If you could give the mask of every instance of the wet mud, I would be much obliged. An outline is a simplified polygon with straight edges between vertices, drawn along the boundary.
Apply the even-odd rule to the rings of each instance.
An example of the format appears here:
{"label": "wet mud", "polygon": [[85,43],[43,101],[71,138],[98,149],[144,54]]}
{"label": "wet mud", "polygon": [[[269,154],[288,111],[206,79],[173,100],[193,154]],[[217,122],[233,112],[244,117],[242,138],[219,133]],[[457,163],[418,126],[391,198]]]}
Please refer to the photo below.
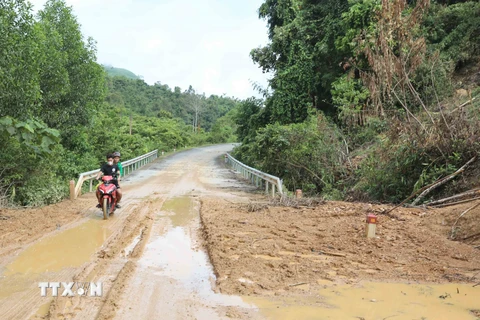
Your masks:
{"label": "wet mud", "polygon": [[[467,281],[478,281],[478,254],[466,245],[445,241],[445,237],[426,233],[425,223],[416,212],[405,213],[403,222],[384,220],[378,228],[379,238],[368,243],[363,240],[363,216],[366,204],[328,204],[322,209],[301,208],[296,210],[272,207],[257,213],[243,210],[249,202],[267,200],[223,165],[223,154],[231,149],[233,145],[221,145],[185,151],[153,163],[128,176],[123,183],[124,196],[122,209],[107,221],[103,221],[91,194],[86,194],[76,201],[25,212],[1,225],[0,248],[0,313],[2,319],[288,319],[476,319],[480,312],[480,287],[473,287]],[[103,283],[103,297],[40,297],[39,281],[98,281]],[[340,256],[325,255],[319,252],[340,252]],[[49,220],[39,220],[43,213]]]}

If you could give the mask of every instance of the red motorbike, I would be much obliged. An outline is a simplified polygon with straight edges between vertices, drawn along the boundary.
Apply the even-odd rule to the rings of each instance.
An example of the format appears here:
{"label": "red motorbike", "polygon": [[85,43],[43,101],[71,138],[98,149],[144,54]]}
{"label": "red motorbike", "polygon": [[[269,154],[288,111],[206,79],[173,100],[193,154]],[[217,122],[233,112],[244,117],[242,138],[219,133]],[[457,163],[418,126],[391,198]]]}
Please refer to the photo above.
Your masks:
{"label": "red motorbike", "polygon": [[116,207],[117,199],[117,191],[116,193],[117,188],[113,182],[113,176],[102,176],[102,184],[100,184],[97,190],[97,193],[100,193],[100,204],[102,208],[104,219],[108,219],[108,216],[114,213]]}

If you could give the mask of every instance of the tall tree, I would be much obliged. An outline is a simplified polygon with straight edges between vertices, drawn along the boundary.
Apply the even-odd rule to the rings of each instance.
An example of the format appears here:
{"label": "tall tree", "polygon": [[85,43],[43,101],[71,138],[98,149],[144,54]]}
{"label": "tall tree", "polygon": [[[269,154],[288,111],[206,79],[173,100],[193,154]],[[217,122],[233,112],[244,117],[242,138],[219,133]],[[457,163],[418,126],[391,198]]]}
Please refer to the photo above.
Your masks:
{"label": "tall tree", "polygon": [[[72,144],[72,133],[89,124],[92,116],[99,105],[103,103],[105,87],[104,82],[104,70],[96,61],[96,49],[94,40],[90,38],[84,41],[80,26],[72,12],[72,8],[67,6],[65,0],[48,0],[44,9],[39,12],[39,22],[46,35],[44,45],[46,52],[46,58],[43,62],[42,87],[53,92],[45,96],[43,107],[37,113],[51,127],[62,129],[62,135],[65,145]],[[56,71],[52,78],[51,69]],[[53,62],[50,57],[56,58]]]}
{"label": "tall tree", "polygon": [[39,60],[42,53],[37,44],[40,36],[38,31],[35,27],[35,21],[31,13],[31,6],[27,1],[21,0],[2,0],[0,3],[0,117],[9,116],[22,120],[27,119],[32,116],[40,98],[39,69]]}

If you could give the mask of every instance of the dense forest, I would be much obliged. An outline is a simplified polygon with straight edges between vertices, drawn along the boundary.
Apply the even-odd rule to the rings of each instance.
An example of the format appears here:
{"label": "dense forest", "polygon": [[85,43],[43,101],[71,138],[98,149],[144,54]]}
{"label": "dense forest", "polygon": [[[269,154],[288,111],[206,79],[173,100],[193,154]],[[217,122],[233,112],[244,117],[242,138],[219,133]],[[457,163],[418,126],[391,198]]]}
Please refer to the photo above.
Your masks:
{"label": "dense forest", "polygon": [[[236,157],[248,164],[283,178],[288,190],[299,188],[310,194],[319,194],[331,199],[398,202],[438,179],[454,172],[478,155],[480,144],[480,7],[480,1],[378,0],[265,0],[259,9],[259,17],[267,22],[269,45],[251,50],[252,60],[266,72],[273,74],[268,88],[262,89],[266,101],[253,98],[243,102],[235,117],[242,145],[235,150]],[[468,168],[462,179],[454,179],[425,198],[478,185],[478,161]]]}
{"label": "dense forest", "polygon": [[43,9],[34,16],[31,5],[25,0],[3,0],[0,4],[0,206],[14,205],[33,206],[54,203],[64,198],[68,191],[68,180],[78,177],[79,173],[98,168],[103,161],[106,153],[119,150],[125,160],[156,149],[169,150],[208,143],[235,141],[233,118],[238,100],[231,98],[197,94],[193,88],[183,91],[179,87],[172,90],[166,85],[158,83],[152,86],[135,77],[132,72],[99,65],[96,61],[96,48],[94,39],[85,39],[80,30],[80,26],[70,7],[62,0],[49,0]]}
{"label": "dense forest", "polygon": [[223,96],[206,96],[192,88],[172,88],[160,82],[149,85],[131,71],[100,65],[96,62],[96,42],[82,35],[78,21],[64,0],[50,0],[36,16],[27,0],[5,0],[0,3],[0,187],[0,205],[43,205],[61,200],[67,193],[67,182],[79,173],[98,167],[107,152],[117,150],[127,159],[158,148],[169,150],[180,147],[239,140],[243,143],[235,149],[235,154],[242,162],[281,177],[289,191],[300,187],[307,194],[333,199],[398,202],[431,183],[456,171],[467,163],[471,164],[461,179],[456,178],[431,193],[426,199],[479,185],[476,177],[480,171],[477,159],[480,142],[480,1],[380,0],[265,0],[257,14],[267,22],[269,44],[251,51],[252,60],[264,71],[272,75],[267,88],[258,88],[263,98],[251,98],[243,101]]}

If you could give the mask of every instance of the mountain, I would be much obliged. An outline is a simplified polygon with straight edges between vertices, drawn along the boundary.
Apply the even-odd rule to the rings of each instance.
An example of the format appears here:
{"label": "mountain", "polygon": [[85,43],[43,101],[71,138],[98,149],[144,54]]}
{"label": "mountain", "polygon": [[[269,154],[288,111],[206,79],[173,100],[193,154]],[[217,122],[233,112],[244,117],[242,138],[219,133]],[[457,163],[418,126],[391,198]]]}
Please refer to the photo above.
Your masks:
{"label": "mountain", "polygon": [[108,75],[113,77],[114,76],[119,76],[124,77],[130,79],[141,79],[141,77],[126,69],[113,67],[114,66],[105,66],[106,65],[103,66]]}

